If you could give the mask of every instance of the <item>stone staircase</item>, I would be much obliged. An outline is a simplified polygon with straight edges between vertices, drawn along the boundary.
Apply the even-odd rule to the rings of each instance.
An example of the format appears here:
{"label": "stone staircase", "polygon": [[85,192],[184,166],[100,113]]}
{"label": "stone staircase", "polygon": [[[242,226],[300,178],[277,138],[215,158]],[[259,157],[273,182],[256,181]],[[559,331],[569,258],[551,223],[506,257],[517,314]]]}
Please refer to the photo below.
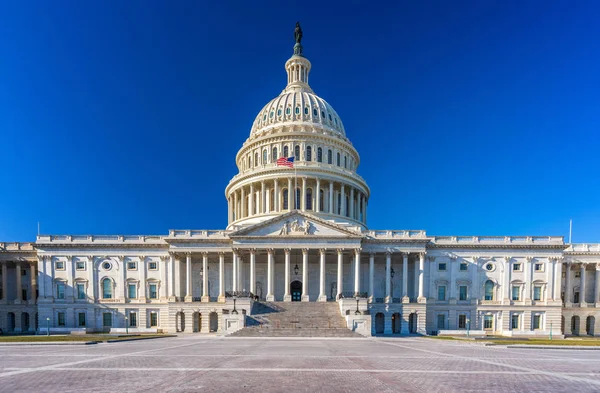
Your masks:
{"label": "stone staircase", "polygon": [[340,313],[338,304],[334,302],[254,302],[251,314],[246,316],[246,327],[230,335],[236,337],[362,337],[361,335],[352,331],[347,328],[345,319]]}

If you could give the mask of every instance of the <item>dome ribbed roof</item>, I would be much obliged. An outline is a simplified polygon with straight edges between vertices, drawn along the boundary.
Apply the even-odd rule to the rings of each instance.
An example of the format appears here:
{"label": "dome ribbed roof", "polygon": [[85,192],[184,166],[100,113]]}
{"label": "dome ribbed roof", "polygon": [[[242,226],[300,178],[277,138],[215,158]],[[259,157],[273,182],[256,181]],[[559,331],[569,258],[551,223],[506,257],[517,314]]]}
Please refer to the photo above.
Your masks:
{"label": "dome ribbed roof", "polygon": [[287,88],[282,94],[272,100],[264,106],[257,116],[253,124],[251,132],[251,138],[259,136],[264,132],[274,127],[282,125],[291,124],[307,123],[307,125],[319,125],[331,132],[338,133],[344,137],[346,136],[343,124],[337,113],[330,104],[310,91],[287,91]]}

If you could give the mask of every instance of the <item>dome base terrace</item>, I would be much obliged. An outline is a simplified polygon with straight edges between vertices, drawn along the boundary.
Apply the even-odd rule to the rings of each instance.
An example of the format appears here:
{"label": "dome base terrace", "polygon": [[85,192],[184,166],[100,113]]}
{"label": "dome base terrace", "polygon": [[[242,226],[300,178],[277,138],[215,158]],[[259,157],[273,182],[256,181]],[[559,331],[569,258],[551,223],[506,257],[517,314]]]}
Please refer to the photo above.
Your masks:
{"label": "dome base terrace", "polygon": [[237,230],[249,227],[275,218],[282,215],[294,212],[303,213],[316,217],[323,220],[340,226],[354,229],[362,232],[367,230],[366,225],[358,220],[353,219],[323,212],[306,211],[298,210],[288,210],[280,212],[274,212],[254,215],[254,216],[247,217],[231,223],[227,226],[226,230]]}

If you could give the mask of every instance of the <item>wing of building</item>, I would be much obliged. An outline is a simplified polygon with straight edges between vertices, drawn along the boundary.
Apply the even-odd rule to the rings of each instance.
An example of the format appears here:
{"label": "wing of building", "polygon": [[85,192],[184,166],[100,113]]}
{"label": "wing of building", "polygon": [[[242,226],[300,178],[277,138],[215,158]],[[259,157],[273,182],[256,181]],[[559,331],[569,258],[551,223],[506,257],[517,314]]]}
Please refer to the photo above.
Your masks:
{"label": "wing of building", "polygon": [[222,230],[170,230],[167,235],[111,236],[39,235],[35,243],[0,243],[1,279],[0,327],[6,332],[74,332],[78,331],[240,333],[261,329],[296,334],[302,326],[306,331],[353,330],[364,335],[387,334],[498,334],[507,336],[590,335],[600,332],[596,322],[600,305],[600,245],[565,244],[561,236],[430,236],[423,230],[374,230],[368,228],[368,208],[371,189],[358,173],[360,157],[335,109],[309,87],[310,62],[303,54],[301,31],[291,58],[285,64],[287,84],[281,93],[264,106],[255,118],[250,134],[235,157],[238,171],[224,191],[228,206],[228,227]]}

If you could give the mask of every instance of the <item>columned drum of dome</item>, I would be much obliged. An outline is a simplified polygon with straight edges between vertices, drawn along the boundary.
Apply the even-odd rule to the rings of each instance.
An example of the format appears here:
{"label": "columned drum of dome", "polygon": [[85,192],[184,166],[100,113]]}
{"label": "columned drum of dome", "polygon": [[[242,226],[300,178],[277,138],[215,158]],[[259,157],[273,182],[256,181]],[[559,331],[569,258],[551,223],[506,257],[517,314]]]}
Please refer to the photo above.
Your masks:
{"label": "columned drum of dome", "polygon": [[[230,182],[225,192],[228,203],[228,229],[234,229],[258,223],[293,210],[303,211],[338,224],[367,229],[367,209],[370,191],[366,181],[356,172],[360,162],[360,156],[347,137],[342,121],[331,105],[315,94],[309,85],[309,75],[312,65],[296,47],[295,54],[286,62],[287,84],[282,92],[263,107],[254,121],[249,138],[245,142],[235,158],[239,172]],[[294,157],[294,169],[277,165],[276,160],[282,157]]]}

